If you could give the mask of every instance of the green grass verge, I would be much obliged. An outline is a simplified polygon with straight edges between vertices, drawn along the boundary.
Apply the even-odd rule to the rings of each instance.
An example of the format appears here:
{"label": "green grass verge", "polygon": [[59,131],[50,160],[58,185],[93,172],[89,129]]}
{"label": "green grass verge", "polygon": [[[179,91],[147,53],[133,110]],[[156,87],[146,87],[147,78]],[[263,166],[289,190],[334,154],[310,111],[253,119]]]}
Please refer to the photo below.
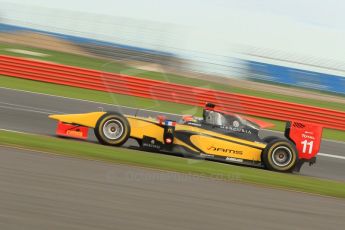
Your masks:
{"label": "green grass verge", "polygon": [[331,196],[341,198],[345,198],[345,183],[330,180],[320,179],[291,174],[276,173],[260,169],[237,166],[201,160],[195,160],[165,155],[121,148],[109,147],[81,141],[76,141],[45,136],[26,134],[4,131],[0,131],[0,144],[7,146],[15,146],[30,149],[60,154],[101,160],[118,163],[141,166],[152,168],[179,172],[205,176],[219,178],[226,180],[249,183],[310,193]]}
{"label": "green grass verge", "polygon": [[33,48],[25,46],[8,44],[0,44],[0,54],[23,57],[32,58],[33,56],[11,52],[6,49],[22,49],[47,54],[50,56],[42,57],[33,57],[36,59],[64,64],[109,72],[121,73],[139,77],[169,82],[186,85],[201,87],[241,94],[266,98],[298,103],[332,109],[345,111],[345,105],[341,103],[323,101],[298,97],[277,94],[268,92],[258,91],[221,84],[193,78],[166,73],[140,70],[117,62],[110,62],[107,60],[60,52],[48,50]]}
{"label": "green grass verge", "polygon": [[[201,116],[203,110],[199,107],[191,106],[181,104],[149,99],[142,98],[118,94],[111,94],[99,91],[85,89],[74,87],[59,85],[29,80],[10,77],[0,75],[0,87],[3,87],[41,93],[66,97],[80,99],[103,103],[127,106],[143,109],[150,109],[169,113],[184,114],[191,114],[197,116]],[[325,129],[323,135],[324,138],[334,140],[345,141],[345,132],[336,130]],[[270,122],[275,124],[275,127],[271,130],[284,131],[285,127],[285,122],[274,120],[259,118],[265,121]],[[96,111],[99,108],[95,108]]]}
{"label": "green grass verge", "polygon": [[[67,97],[70,98],[80,99],[110,104],[115,105],[119,105],[126,106],[143,109],[147,109],[156,110],[169,113],[194,114],[201,115],[201,108],[175,103],[157,100],[148,99],[144,98],[125,95],[108,93],[100,91],[84,89],[80,88],[35,81],[11,77],[4,76],[0,75],[0,87],[4,87],[8,88],[24,90],[34,92],[47,94]],[[99,108],[95,107],[95,111]]]}

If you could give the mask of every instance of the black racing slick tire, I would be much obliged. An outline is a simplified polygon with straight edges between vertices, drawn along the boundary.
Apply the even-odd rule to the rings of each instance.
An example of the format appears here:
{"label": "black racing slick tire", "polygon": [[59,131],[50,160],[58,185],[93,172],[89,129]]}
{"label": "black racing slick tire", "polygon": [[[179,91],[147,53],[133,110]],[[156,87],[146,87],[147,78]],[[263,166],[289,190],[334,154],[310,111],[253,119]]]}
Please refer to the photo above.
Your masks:
{"label": "black racing slick tire", "polygon": [[99,118],[96,124],[94,131],[95,135],[100,143],[105,145],[120,146],[124,144],[128,139],[130,135],[130,126],[128,121],[126,117],[125,117],[119,113],[115,112],[108,112]]}
{"label": "black racing slick tire", "polygon": [[274,171],[283,172],[292,172],[292,171],[295,167],[298,160],[298,154],[295,145],[291,142],[287,140],[278,138],[280,139],[275,139],[270,142],[266,147],[263,152],[261,157],[265,167],[270,170]]}

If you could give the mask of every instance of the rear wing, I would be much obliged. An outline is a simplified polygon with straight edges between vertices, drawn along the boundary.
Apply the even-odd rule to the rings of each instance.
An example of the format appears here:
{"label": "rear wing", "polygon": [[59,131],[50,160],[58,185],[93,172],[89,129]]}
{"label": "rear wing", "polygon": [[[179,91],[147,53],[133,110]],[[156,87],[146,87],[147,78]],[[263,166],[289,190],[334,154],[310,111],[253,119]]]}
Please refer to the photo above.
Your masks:
{"label": "rear wing", "polygon": [[295,144],[297,150],[299,155],[299,159],[310,160],[315,157],[318,153],[320,149],[323,129],[323,127],[319,125],[309,123],[292,121],[287,123],[285,131],[285,136],[291,141]]}

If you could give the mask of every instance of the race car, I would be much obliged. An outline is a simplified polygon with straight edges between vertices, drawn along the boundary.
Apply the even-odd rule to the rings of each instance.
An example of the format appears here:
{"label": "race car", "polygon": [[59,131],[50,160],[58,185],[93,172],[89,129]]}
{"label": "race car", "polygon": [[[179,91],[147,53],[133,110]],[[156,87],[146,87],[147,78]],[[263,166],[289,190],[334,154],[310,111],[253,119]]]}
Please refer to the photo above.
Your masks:
{"label": "race car", "polygon": [[206,103],[202,118],[191,116],[183,116],[179,121],[169,120],[162,116],[155,118],[140,117],[131,115],[126,115],[116,112],[94,112],[82,114],[50,115],[51,119],[58,120],[57,135],[86,139],[88,135],[88,128],[94,129],[95,136],[102,145],[121,146],[130,138],[136,140],[140,149],[147,151],[171,153],[232,163],[236,163],[262,167],[273,171],[286,172],[299,171],[304,162],[316,163],[316,156],[320,147],[322,132],[322,127],[312,124],[293,121],[287,122],[284,139],[274,136],[263,138],[259,138],[260,125],[252,119],[235,114],[226,113],[217,109],[213,103]]}

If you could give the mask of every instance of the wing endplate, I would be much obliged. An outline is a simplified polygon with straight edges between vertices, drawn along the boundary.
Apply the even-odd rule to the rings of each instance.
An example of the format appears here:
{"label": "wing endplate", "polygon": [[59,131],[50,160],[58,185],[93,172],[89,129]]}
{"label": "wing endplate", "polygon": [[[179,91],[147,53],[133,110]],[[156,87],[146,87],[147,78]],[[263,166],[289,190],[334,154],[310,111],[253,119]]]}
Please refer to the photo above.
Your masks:
{"label": "wing endplate", "polygon": [[320,149],[322,136],[323,127],[319,125],[309,123],[292,121],[287,123],[287,126],[285,132],[285,136],[289,139],[295,143],[297,150],[299,154],[299,159],[305,159],[309,160],[317,155]]}

